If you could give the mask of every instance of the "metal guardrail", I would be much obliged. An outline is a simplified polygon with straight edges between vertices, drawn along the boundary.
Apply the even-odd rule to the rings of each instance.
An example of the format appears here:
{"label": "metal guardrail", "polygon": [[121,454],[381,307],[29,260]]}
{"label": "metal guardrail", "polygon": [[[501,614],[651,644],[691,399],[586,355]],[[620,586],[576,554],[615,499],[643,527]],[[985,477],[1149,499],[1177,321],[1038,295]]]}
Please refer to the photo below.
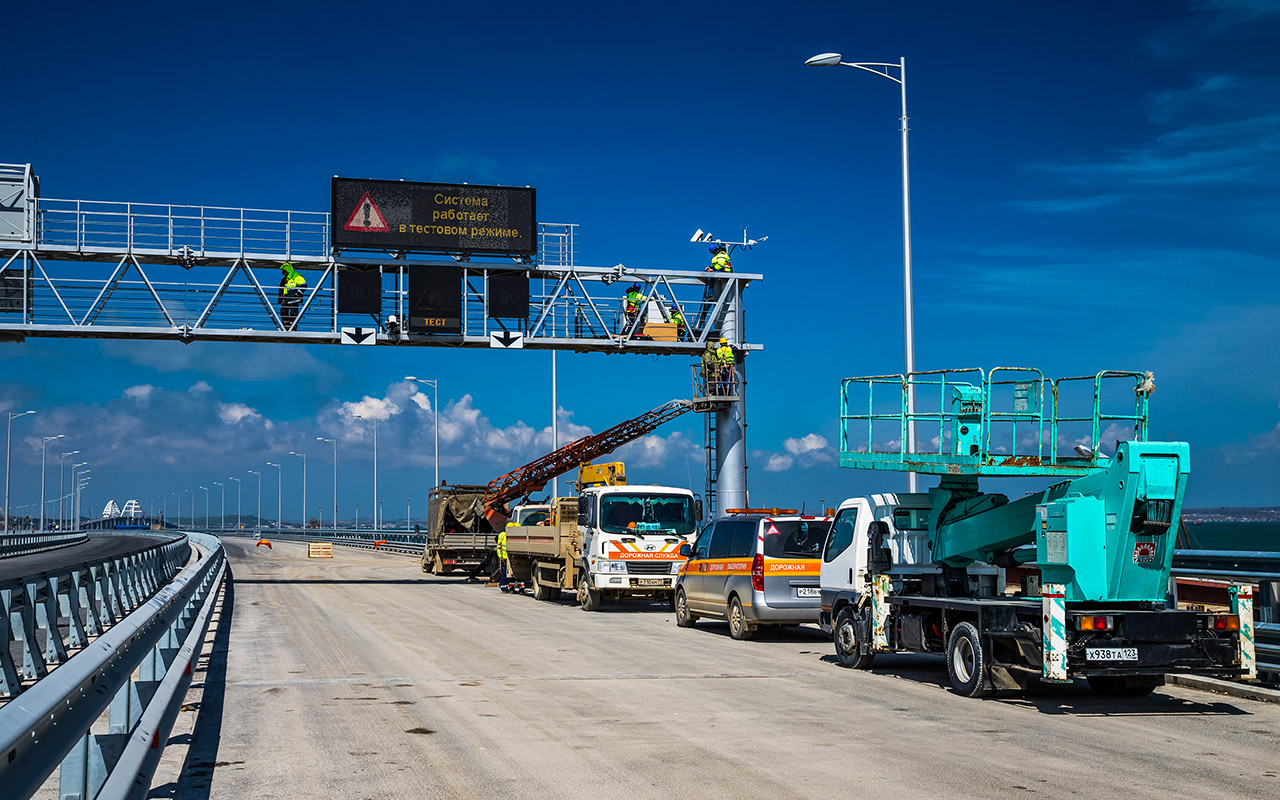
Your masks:
{"label": "metal guardrail", "polygon": [[[52,667],[68,661],[69,653],[89,647],[91,637],[100,636],[139,606],[178,571],[189,555],[186,540],[159,536],[156,545],[129,555],[105,557],[0,582],[0,691],[0,698],[11,698],[24,692],[24,682],[46,678]],[[21,673],[12,653],[14,644],[21,646]],[[66,619],[65,627],[59,624],[59,617]]]}
{"label": "metal guardrail", "polygon": [[[226,559],[217,538],[193,532],[183,539],[161,545],[167,559],[181,566],[190,554],[189,541],[204,549],[196,563],[189,566],[75,656],[0,709],[0,782],[6,797],[31,797],[61,763],[59,792],[62,797],[145,797],[162,750],[191,679],[192,665],[206,631],[217,594],[226,573]],[[100,605],[85,603],[80,608],[107,610],[119,596],[110,592]],[[108,714],[107,733],[92,733],[91,729],[105,710]]]}
{"label": "metal guardrail", "polygon": [[69,531],[68,532],[42,533],[10,534],[0,535],[0,558],[37,553],[73,544],[80,543],[87,540],[87,531]]}
{"label": "metal guardrail", "polygon": [[1268,582],[1280,582],[1280,553],[1260,551],[1228,551],[1175,549],[1172,572],[1176,576],[1212,578],[1235,581]]}
{"label": "metal guardrail", "polygon": [[1258,623],[1255,628],[1255,642],[1257,665],[1259,671],[1273,673],[1280,673],[1280,623]]}
{"label": "metal guardrail", "polygon": [[211,534],[241,538],[264,538],[268,540],[329,542],[338,545],[389,552],[404,555],[421,556],[424,548],[424,535],[386,532],[373,533],[328,529],[291,530],[278,532],[267,529],[253,531],[210,531]]}

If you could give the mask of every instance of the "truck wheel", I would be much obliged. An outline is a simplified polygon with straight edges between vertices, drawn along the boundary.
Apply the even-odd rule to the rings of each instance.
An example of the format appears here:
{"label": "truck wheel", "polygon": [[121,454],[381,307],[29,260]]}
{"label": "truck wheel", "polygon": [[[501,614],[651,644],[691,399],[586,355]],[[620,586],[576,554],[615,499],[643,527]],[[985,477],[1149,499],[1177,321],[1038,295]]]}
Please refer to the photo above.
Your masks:
{"label": "truck wheel", "polygon": [[845,605],[838,613],[835,619],[832,636],[838,661],[842,666],[855,669],[868,669],[871,665],[875,657],[859,638],[859,616],[851,606]]}
{"label": "truck wheel", "polygon": [[980,633],[971,622],[962,622],[953,629],[949,641],[947,655],[948,672],[954,690],[963,696],[976,698],[988,696],[993,690],[988,669],[987,656],[983,649]]}
{"label": "truck wheel", "polygon": [[677,589],[674,596],[674,609],[676,622],[679,627],[688,628],[693,627],[696,623],[698,617],[690,612],[685,594],[683,589]]}
{"label": "truck wheel", "polygon": [[730,602],[728,613],[729,628],[731,637],[736,640],[747,640],[753,637],[756,628],[746,621],[744,612],[739,598],[735,595]]}
{"label": "truck wheel", "polygon": [[588,574],[584,571],[580,577],[577,590],[578,598],[582,610],[587,611],[598,611],[602,603],[602,593],[598,590],[591,588],[588,583]]}
{"label": "truck wheel", "polygon": [[531,581],[533,588],[533,596],[535,600],[544,601],[554,601],[559,599],[561,594],[560,589],[543,583],[540,579],[538,573],[538,565],[534,563],[531,573]]}

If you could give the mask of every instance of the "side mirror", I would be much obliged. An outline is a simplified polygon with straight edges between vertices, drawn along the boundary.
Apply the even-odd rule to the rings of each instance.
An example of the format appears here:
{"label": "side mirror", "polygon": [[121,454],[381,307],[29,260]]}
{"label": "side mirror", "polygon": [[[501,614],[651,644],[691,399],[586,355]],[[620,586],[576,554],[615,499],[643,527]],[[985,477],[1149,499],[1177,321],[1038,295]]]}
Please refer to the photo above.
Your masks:
{"label": "side mirror", "polygon": [[695,496],[694,505],[694,511],[695,521],[699,521],[703,519],[703,499],[699,496]]}
{"label": "side mirror", "polygon": [[681,557],[688,559],[692,554],[692,545],[686,542],[680,545],[678,552]]}
{"label": "side mirror", "polygon": [[578,507],[577,524],[581,526],[585,526],[589,523],[587,519],[588,513],[588,498],[585,496],[579,496],[578,501]]}

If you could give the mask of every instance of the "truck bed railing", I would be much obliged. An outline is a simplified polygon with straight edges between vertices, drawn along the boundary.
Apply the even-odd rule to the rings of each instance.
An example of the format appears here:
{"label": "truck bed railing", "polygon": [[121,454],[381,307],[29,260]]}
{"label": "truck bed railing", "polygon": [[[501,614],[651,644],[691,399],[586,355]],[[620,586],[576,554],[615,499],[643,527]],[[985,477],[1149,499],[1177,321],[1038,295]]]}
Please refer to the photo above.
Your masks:
{"label": "truck bed railing", "polygon": [[[972,368],[846,378],[841,383],[840,410],[841,420],[840,443],[841,466],[938,474],[1075,476],[1094,471],[1107,459],[1100,445],[1103,436],[1146,441],[1148,430],[1148,399],[1152,386],[1150,373],[1108,370],[1089,376],[1048,379],[1039,369],[1024,367],[996,367],[988,371]],[[1104,386],[1131,385],[1135,403],[1130,413],[1124,400],[1117,402],[1113,388],[1104,398]],[[1092,387],[1092,403],[1086,407],[1071,389],[1083,382]],[[909,429],[913,424],[918,438],[915,449],[909,448]],[[914,393],[915,413],[908,411]]]}

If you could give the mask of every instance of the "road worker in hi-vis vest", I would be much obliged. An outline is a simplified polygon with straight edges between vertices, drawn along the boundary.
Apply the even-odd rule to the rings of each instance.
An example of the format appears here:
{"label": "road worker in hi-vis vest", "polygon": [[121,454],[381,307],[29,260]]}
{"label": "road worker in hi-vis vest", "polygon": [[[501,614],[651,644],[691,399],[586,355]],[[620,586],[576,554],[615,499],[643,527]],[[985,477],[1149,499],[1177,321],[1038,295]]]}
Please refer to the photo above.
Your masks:
{"label": "road worker in hi-vis vest", "polygon": [[705,271],[718,272],[732,272],[732,266],[726,249],[723,244],[714,244],[709,246],[709,251],[712,255],[711,264],[707,267]]}

